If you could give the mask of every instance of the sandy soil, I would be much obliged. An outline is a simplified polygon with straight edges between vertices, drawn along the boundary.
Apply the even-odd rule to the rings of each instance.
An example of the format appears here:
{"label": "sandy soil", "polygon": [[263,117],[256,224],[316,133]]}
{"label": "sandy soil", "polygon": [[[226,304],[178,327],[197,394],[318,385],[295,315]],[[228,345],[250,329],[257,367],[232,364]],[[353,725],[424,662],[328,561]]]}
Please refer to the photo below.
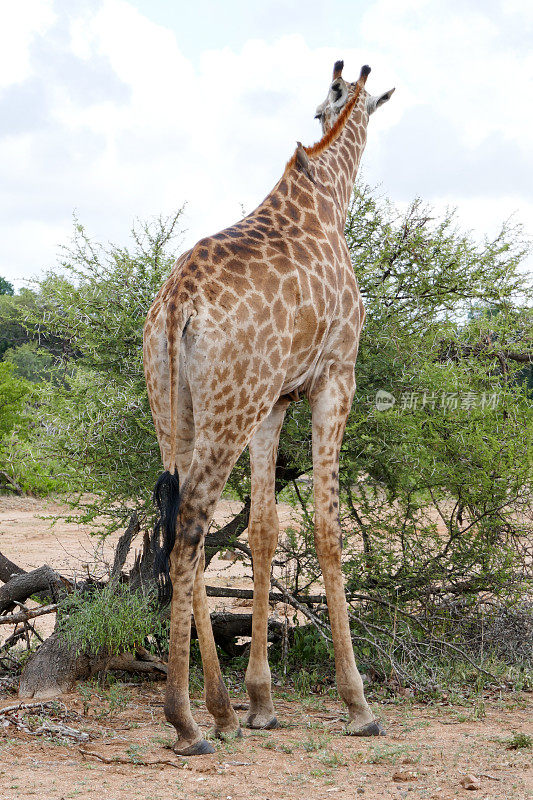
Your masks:
{"label": "sandy soil", "polygon": [[[342,707],[337,701],[315,696],[304,698],[278,695],[274,702],[283,727],[277,731],[244,732],[243,739],[218,744],[214,755],[183,759],[164,746],[173,742],[172,730],[164,720],[162,684],[122,687],[128,705],[110,718],[106,714],[110,704],[93,696],[88,716],[84,716],[79,693],[62,698],[69,711],[68,725],[90,733],[91,739],[82,745],[51,735],[32,735],[20,731],[12,724],[0,731],[0,800],[39,798],[45,800],[84,798],[183,800],[187,799],[260,800],[323,800],[328,797],[372,800],[429,798],[447,800],[475,797],[485,800],[526,800],[533,789],[531,750],[508,750],[505,741],[516,730],[533,732],[525,699],[485,700],[484,716],[468,708],[437,705],[430,707],[403,701],[399,704],[375,704],[389,731],[386,738],[364,740],[343,736]],[[194,703],[197,720],[207,728],[209,717],[199,697]],[[461,780],[470,773],[479,780],[480,788],[472,791],[461,787]],[[43,722],[38,708],[31,723],[34,728]],[[117,762],[104,764],[92,753]]]}
{"label": "sandy soil", "polygon": [[[62,699],[63,705],[31,709],[11,718],[27,727],[26,732],[1,714],[1,708],[17,703],[15,693],[0,682],[0,800],[38,798],[45,800],[84,798],[183,800],[188,799],[257,800],[317,800],[332,797],[375,800],[401,798],[447,800],[475,797],[485,800],[523,800],[533,797],[532,749],[508,750],[506,744],[515,731],[533,734],[532,694],[489,695],[472,705],[450,706],[443,702],[423,706],[406,697],[387,701],[374,697],[374,709],[387,725],[387,738],[364,740],[343,736],[344,707],[328,696],[297,697],[278,688],[275,702],[282,729],[265,732],[245,731],[242,739],[217,745],[216,755],[182,759],[167,748],[173,737],[162,710],[163,683],[115,684],[110,694],[93,689],[89,699],[87,685]],[[116,537],[107,541],[94,558],[95,540],[76,525],[60,522],[52,529],[46,515],[61,513],[62,505],[26,498],[0,498],[0,551],[29,570],[46,562],[67,574],[98,568],[103,573],[111,560]],[[209,583],[250,586],[244,565],[217,559],[209,569]],[[89,741],[83,744],[46,731],[36,732],[43,723],[56,720],[89,734]],[[197,719],[206,729],[211,723],[199,693],[192,699]],[[242,716],[245,702],[240,675],[235,675],[231,692]],[[226,500],[220,504],[216,517],[223,523],[237,507]],[[469,773],[478,778],[480,789],[466,790],[460,782]],[[290,522],[290,509],[282,509],[282,525]],[[98,754],[113,763],[105,763],[90,754]]]}

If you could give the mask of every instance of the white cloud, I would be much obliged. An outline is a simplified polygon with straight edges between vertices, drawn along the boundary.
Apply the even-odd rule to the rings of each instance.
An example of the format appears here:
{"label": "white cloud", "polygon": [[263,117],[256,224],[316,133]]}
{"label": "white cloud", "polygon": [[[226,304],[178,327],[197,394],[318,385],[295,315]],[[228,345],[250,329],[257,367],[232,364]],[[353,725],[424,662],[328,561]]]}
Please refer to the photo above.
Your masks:
{"label": "white cloud", "polygon": [[24,0],[24,2],[4,4],[2,8],[2,24],[0,28],[0,88],[23,80],[31,75],[32,70],[29,55],[29,46],[36,37],[45,34],[55,19],[52,0]]}
{"label": "white cloud", "polygon": [[[505,46],[496,23],[476,7],[451,15],[441,3],[418,0],[402,3],[380,0],[371,4],[361,20],[357,48],[310,47],[301,35],[288,34],[274,40],[249,39],[238,51],[225,47],[203,51],[194,65],[183,55],[176,32],[153,22],[124,0],[70,4],[56,13],[50,3],[36,3],[37,12],[30,20],[13,10],[17,54],[5,81],[4,99],[11,128],[0,127],[0,205],[2,211],[0,273],[7,277],[28,276],[56,260],[56,244],[69,238],[73,208],[95,238],[125,241],[132,218],[174,211],[187,200],[188,243],[231,223],[262,200],[281,173],[298,139],[311,143],[320,136],[313,110],[325,95],[333,61],[343,55],[347,78],[356,79],[361,63],[372,64],[369,89],[377,93],[394,85],[399,89],[389,104],[373,116],[364,162],[366,180],[381,183],[383,192],[402,202],[408,199],[419,168],[427,198],[462,205],[467,224],[482,231],[488,220],[506,215],[505,207],[523,205],[522,180],[513,192],[506,183],[491,185],[492,197],[488,197],[486,170],[499,147],[518,170],[533,121],[525,96],[525,79],[532,73],[533,61],[525,49]],[[432,182],[431,158],[444,156],[462,165],[454,181],[442,169]],[[514,12],[506,11],[509,24],[523,25],[524,7],[516,0]],[[450,147],[441,135],[431,136],[430,120],[442,119]],[[427,109],[419,130],[412,123]]]}

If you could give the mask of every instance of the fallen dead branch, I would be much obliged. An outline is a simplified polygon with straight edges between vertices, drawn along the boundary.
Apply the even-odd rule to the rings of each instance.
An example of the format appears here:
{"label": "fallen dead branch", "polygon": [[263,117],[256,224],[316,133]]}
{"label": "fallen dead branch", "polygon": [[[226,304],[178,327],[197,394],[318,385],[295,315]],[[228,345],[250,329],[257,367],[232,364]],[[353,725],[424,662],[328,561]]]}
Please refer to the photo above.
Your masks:
{"label": "fallen dead branch", "polygon": [[4,480],[5,482],[12,490],[16,495],[21,496],[24,494],[24,491],[20,485],[4,470],[0,470],[0,478]]}
{"label": "fallen dead branch", "polygon": [[168,665],[157,657],[151,654],[143,648],[139,648],[136,654],[128,653],[122,653],[111,658],[108,663],[107,669],[112,670],[147,674],[162,673],[166,675],[168,671]]}
{"label": "fallen dead branch", "polygon": [[57,706],[58,700],[52,701],[42,701],[30,703],[19,703],[9,706],[3,707],[0,711],[0,716],[13,713],[22,710],[27,710],[37,708],[44,708],[53,704]]}
{"label": "fallen dead branch", "polygon": [[145,766],[168,765],[176,768],[181,769],[186,765],[186,761],[177,762],[170,759],[160,759],[147,761],[139,758],[136,756],[133,758],[125,758],[118,756],[110,757],[104,756],[98,753],[80,747],[79,752],[85,756],[90,756],[95,758],[106,764],[112,765],[117,763],[131,765]]}
{"label": "fallen dead branch", "polygon": [[[300,602],[275,578],[271,575],[271,585],[278,589],[281,593],[280,602],[285,602],[289,604],[307,618],[316,629],[320,636],[327,642],[331,642],[333,637],[328,633],[329,625],[322,620],[316,615],[305,605]],[[251,550],[245,544],[238,543],[235,547],[247,555],[252,558]]]}
{"label": "fallen dead branch", "polygon": [[[208,596],[224,598],[249,599],[253,599],[253,589],[232,588],[224,587],[206,586],[206,592]],[[302,604],[322,604],[326,602],[326,595],[307,595],[300,597],[294,595],[290,595],[296,600]],[[283,593],[277,592],[269,592],[269,601],[273,603],[286,602],[287,595],[284,589]]]}
{"label": "fallen dead branch", "polygon": [[32,730],[21,724],[13,723],[20,729],[32,736],[47,734],[69,738],[78,741],[87,742],[90,738],[89,734],[61,723],[57,723],[46,720],[36,730]]}
{"label": "fallen dead branch", "polygon": [[15,624],[27,622],[28,620],[48,614],[56,612],[58,608],[57,604],[50,604],[50,605],[38,607],[34,609],[23,610],[12,614],[0,616],[0,624]]}
{"label": "fallen dead branch", "polygon": [[330,630],[329,625],[322,620],[307,607],[294,598],[277,579],[271,577],[271,584],[283,592],[284,601],[287,602],[306,617],[316,629],[320,636],[327,642],[331,642],[332,638],[328,631]]}

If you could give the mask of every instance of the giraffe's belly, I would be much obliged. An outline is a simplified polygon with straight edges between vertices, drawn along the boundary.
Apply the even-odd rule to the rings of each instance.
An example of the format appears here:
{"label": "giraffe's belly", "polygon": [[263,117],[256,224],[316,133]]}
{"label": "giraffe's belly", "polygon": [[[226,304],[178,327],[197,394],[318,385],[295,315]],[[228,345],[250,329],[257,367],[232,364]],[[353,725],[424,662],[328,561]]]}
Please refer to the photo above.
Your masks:
{"label": "giraffe's belly", "polygon": [[289,394],[297,390],[308,392],[322,373],[326,365],[333,363],[354,365],[356,360],[361,322],[360,304],[356,303],[350,287],[350,292],[343,291],[329,303],[302,305],[295,317],[291,349],[287,360],[283,394]]}
{"label": "giraffe's belly", "polygon": [[286,362],[286,369],[283,393],[290,393],[298,389],[305,390],[312,382],[324,359],[324,354],[328,351],[327,344],[330,331],[330,324],[325,313],[318,313],[312,305],[301,307],[296,315],[290,352]]}

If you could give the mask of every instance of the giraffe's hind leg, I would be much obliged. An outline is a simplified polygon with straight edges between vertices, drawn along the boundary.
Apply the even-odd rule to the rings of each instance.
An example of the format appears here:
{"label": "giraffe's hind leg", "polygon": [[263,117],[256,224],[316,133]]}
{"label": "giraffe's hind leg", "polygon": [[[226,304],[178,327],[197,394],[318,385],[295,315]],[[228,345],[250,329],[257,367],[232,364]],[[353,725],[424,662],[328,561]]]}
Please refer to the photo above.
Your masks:
{"label": "giraffe's hind leg", "polygon": [[258,429],[249,444],[252,484],[251,488],[252,500],[248,533],[253,562],[254,592],[252,626],[252,638],[249,661],[245,679],[250,705],[245,724],[249,727],[267,729],[278,727],[271,696],[271,676],[268,663],[267,636],[269,604],[270,572],[279,534],[279,526],[275,498],[275,464],[280,433],[288,401],[282,400],[277,403]]}
{"label": "giraffe's hind leg", "polygon": [[[215,507],[233,465],[240,453],[240,449],[231,451],[214,446],[204,446],[197,442],[187,478],[181,492],[175,544],[170,559],[170,573],[173,589],[171,606],[170,644],[168,671],[164,708],[167,720],[176,728],[178,739],[174,747],[175,752],[182,755],[193,755],[213,752],[213,746],[205,740],[191,713],[189,694],[189,657],[192,601],[195,594],[195,611],[199,625],[199,636],[206,658],[204,665],[206,680],[206,703],[214,716],[219,733],[238,733],[239,725],[229,701],[229,696],[223,684],[213,639],[203,580],[197,572],[202,567],[204,540]],[[209,480],[204,479],[209,468]]]}
{"label": "giraffe's hind leg", "polygon": [[[195,577],[193,593],[193,611],[200,648],[204,680],[205,699],[208,710],[214,718],[215,724],[213,733],[217,736],[237,736],[241,734],[239,721],[230,701],[230,697],[222,676],[212,629],[204,578],[205,561],[203,544],[202,545]],[[177,452],[178,470],[181,485],[184,485],[189,473],[193,456],[195,439],[193,405],[189,386],[181,363],[180,370],[178,409],[178,424],[179,438]]]}
{"label": "giraffe's hind leg", "polygon": [[[204,559],[202,546],[194,581],[193,600],[193,609],[200,647],[203,668],[206,704],[215,721],[215,734],[238,735],[240,731],[239,721],[230,703],[230,698],[222,677],[213,635],[204,580]],[[145,344],[145,363],[150,363],[149,395],[164,465],[171,467],[167,464],[170,436],[170,409],[168,401],[169,389],[166,350],[159,342],[157,338],[165,335],[155,329]],[[182,363],[180,362],[177,428],[179,435],[176,457],[180,484],[183,488],[189,473],[194,452],[195,434],[193,408],[191,394]],[[213,752],[213,747],[207,741],[193,746],[201,753]],[[149,355],[159,351],[163,354],[160,358],[149,361]],[[150,352],[147,345],[151,345]]]}
{"label": "giraffe's hind leg", "polygon": [[193,599],[193,613],[200,646],[204,678],[205,698],[207,708],[214,718],[215,722],[213,734],[218,737],[238,737],[242,735],[239,720],[231,704],[229,693],[222,676],[213,633],[204,579],[205,560],[203,544],[194,584]]}

